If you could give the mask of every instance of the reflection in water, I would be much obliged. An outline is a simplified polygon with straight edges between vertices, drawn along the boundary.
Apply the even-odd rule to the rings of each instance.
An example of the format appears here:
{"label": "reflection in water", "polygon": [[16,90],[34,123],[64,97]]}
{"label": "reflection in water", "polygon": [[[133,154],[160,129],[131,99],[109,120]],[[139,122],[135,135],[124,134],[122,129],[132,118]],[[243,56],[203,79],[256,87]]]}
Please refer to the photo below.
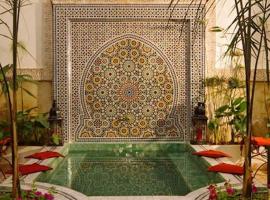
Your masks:
{"label": "reflection in water", "polygon": [[183,144],[158,144],[152,143],[150,144],[126,144],[94,145],[84,146],[80,144],[77,149],[72,147],[67,155],[53,172],[45,173],[38,177],[38,181],[51,183],[68,187],[90,196],[118,196],[141,195],[184,195],[196,189],[206,186],[210,183],[216,183],[224,181],[219,175],[215,173],[207,172],[207,166],[202,159],[191,155],[192,150],[190,146]]}
{"label": "reflection in water", "polygon": [[72,164],[70,156],[67,160],[68,165],[67,163],[68,178],[67,181],[68,181],[67,185],[70,189],[72,185]]}

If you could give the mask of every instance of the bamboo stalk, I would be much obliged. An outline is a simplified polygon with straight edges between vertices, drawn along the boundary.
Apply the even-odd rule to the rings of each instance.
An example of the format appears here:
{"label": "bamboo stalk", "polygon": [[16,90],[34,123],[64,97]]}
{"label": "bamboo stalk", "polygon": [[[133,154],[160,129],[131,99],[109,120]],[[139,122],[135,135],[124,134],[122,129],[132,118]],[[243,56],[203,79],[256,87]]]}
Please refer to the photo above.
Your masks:
{"label": "bamboo stalk", "polygon": [[19,16],[18,18],[19,12],[18,7],[20,0],[14,0],[13,3],[13,41],[12,45],[13,59],[13,63],[12,68],[13,66],[13,72],[12,76],[13,80],[13,96],[12,117],[12,163],[13,167],[12,188],[12,194],[14,199],[18,199],[19,197],[19,193],[20,187],[19,188],[20,181],[19,183],[18,164],[18,156],[17,135],[17,122],[16,118],[17,108],[17,98],[16,85],[17,79],[16,81],[17,73],[17,48],[18,34],[18,30],[19,22],[18,24]]}
{"label": "bamboo stalk", "polygon": [[[245,149],[244,168],[243,187],[242,196],[244,200],[246,199],[250,199],[252,191],[252,187],[251,166],[251,134],[252,112],[252,107],[251,100],[250,87],[251,65],[251,19],[251,0],[248,0],[248,12],[247,23],[246,20],[243,22],[244,26],[245,45],[243,45],[244,52],[245,68],[245,73],[246,77],[245,79],[246,83],[246,87],[247,109],[247,122],[246,126],[247,136],[245,139]],[[244,13],[241,14],[244,15]]]}

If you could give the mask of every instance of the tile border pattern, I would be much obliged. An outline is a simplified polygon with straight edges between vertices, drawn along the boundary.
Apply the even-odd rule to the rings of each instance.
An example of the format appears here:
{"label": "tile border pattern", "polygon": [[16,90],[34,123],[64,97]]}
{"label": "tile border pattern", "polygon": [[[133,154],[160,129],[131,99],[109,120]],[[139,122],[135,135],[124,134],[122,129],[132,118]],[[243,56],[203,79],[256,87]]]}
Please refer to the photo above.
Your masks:
{"label": "tile border pattern", "polygon": [[[55,4],[53,8],[54,54],[54,78],[53,82],[54,90],[54,97],[57,101],[58,105],[63,116],[63,129],[65,134],[64,138],[66,142],[76,141],[76,136],[72,131],[72,117],[73,117],[71,101],[72,91],[71,92],[72,86],[70,83],[73,75],[71,75],[72,67],[72,63],[70,55],[72,51],[70,44],[70,34],[71,22],[75,20],[97,20],[110,18],[110,20],[128,19],[132,18],[136,20],[161,20],[165,21],[169,18],[170,14],[167,9],[167,5],[157,4],[159,5],[150,5],[146,4],[140,5],[100,5],[96,4],[92,5],[88,4],[79,5],[61,4]],[[202,83],[205,75],[204,72],[204,59],[205,54],[204,43],[204,37],[203,26],[196,23],[195,19],[198,15],[197,10],[198,6],[192,6],[187,16],[189,28],[185,30],[189,35],[190,46],[188,52],[189,61],[188,59],[189,66],[187,70],[188,83],[187,83],[190,93],[189,99],[186,106],[189,107],[187,111],[188,116],[187,119],[190,128],[191,118],[190,114],[198,101],[203,101],[204,92],[204,88]],[[180,20],[184,19],[188,5],[180,5],[175,7],[175,10],[171,18],[175,20]],[[190,134],[190,130],[185,130],[184,136],[179,139],[181,140],[189,140]],[[121,140],[127,140],[125,139],[120,138],[114,139],[111,141]],[[95,141],[103,141],[102,137],[101,139]],[[199,15],[203,13],[201,9]],[[139,142],[143,138],[138,138]],[[154,140],[159,140],[159,138],[155,138]],[[176,138],[172,140],[180,140]]]}

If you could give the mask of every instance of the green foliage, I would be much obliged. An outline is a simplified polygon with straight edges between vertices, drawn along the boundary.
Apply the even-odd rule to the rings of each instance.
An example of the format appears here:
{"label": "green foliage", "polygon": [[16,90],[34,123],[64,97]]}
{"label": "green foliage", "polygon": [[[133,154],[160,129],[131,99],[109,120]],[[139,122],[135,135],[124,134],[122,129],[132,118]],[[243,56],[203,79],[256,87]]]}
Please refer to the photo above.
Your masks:
{"label": "green foliage", "polygon": [[11,194],[9,193],[5,193],[0,195],[0,200],[10,200],[11,198]]}
{"label": "green foliage", "polygon": [[[1,73],[0,74],[0,81],[1,89],[0,96],[4,94],[5,96],[7,93],[7,88],[5,84],[4,83],[4,76],[7,78],[7,82],[9,90],[12,90],[13,88],[13,80],[11,79],[9,74],[11,74],[12,70],[12,65],[7,65],[3,67],[3,69],[4,75]],[[36,98],[30,91],[23,86],[23,83],[32,83],[36,84],[37,82],[33,80],[31,76],[26,74],[22,74],[21,76],[20,74],[16,76],[16,84],[15,82],[16,88],[15,86],[16,91],[20,88],[24,92],[30,96],[34,98]]]}
{"label": "green foliage", "polygon": [[236,77],[230,77],[228,80],[228,88],[230,89],[245,88],[245,83],[244,85],[243,81],[241,81]]}
{"label": "green foliage", "polygon": [[[46,129],[50,126],[47,121],[47,114],[33,114],[33,111],[37,108],[35,107],[25,110],[24,111],[23,100],[23,92],[34,98],[35,97],[29,90],[24,87],[23,83],[36,83],[30,75],[24,74],[20,75],[20,74],[16,76],[15,90],[20,89],[21,93],[22,105],[22,110],[16,113],[17,123],[18,134],[20,143],[27,144],[33,143],[40,144],[45,143],[41,141]],[[3,67],[3,73],[0,73],[0,96],[4,94],[7,99],[7,93],[13,89],[13,81],[10,76],[12,72],[12,65],[7,65]],[[0,139],[11,133],[8,127],[9,127],[9,123],[3,121],[0,125]],[[4,80],[5,76],[7,81],[7,86],[4,81]],[[8,131],[3,130],[9,130]]]}
{"label": "green foliage", "polygon": [[7,94],[7,88],[8,88],[11,86],[7,85],[9,86],[7,87],[4,81],[6,77],[8,72],[11,71],[11,67],[12,67],[11,65],[7,65],[3,67],[2,66],[2,70],[0,74],[0,81],[1,89],[0,96],[4,95],[2,94]]}
{"label": "green foliage", "polygon": [[224,29],[218,26],[215,26],[211,27],[209,31],[212,32],[223,32],[224,30]]}
{"label": "green foliage", "polygon": [[[50,187],[47,192],[43,192],[39,191],[37,187],[35,182],[32,183],[32,188],[29,190],[22,190],[20,200],[53,200],[55,199],[54,195],[57,193],[55,187]],[[0,200],[7,200],[14,199],[11,197],[11,193],[9,188],[7,188],[3,190],[0,195]]]}
{"label": "green foliage", "polygon": [[229,49],[226,53],[226,55],[228,55],[233,58],[234,57],[242,57],[243,55],[243,51],[240,49],[236,48],[232,49],[228,44],[228,49]]}
{"label": "green foliage", "polygon": [[[243,135],[246,131],[246,113],[247,105],[246,101],[244,97],[239,97],[235,99],[234,99],[227,104],[220,107],[215,111],[215,114],[216,118],[222,118],[226,117],[228,120],[228,124],[231,125],[233,133],[235,134],[236,133],[238,137],[240,135],[238,134]],[[232,140],[234,139],[233,137]]]}
{"label": "green foliage", "polygon": [[207,126],[208,126],[208,130],[214,134],[214,143],[217,143],[218,139],[217,140],[218,133],[220,126],[220,120],[216,118],[211,118],[213,119],[210,119]]}
{"label": "green foliage", "polygon": [[[19,140],[20,144],[44,144],[47,134],[47,129],[49,128],[49,124],[47,118],[48,113],[37,114],[33,113],[37,108],[38,107],[34,107],[23,111],[18,111],[16,116],[17,118],[17,125]],[[6,137],[11,135],[10,126],[10,124],[6,121],[2,120],[1,122],[0,120],[0,140]]]}
{"label": "green foliage", "polygon": [[1,140],[6,137],[9,136],[10,136],[11,132],[10,134],[10,129],[9,125],[7,121],[2,120],[1,122],[0,120],[0,140]]}
{"label": "green foliage", "polygon": [[60,145],[60,139],[61,139],[59,135],[54,133],[53,135],[52,133],[52,141],[54,145]]}
{"label": "green foliage", "polygon": [[[240,190],[236,190],[236,191],[233,195],[229,196],[228,195],[226,192],[227,191],[219,190],[218,188],[218,198],[216,199],[221,200],[241,200],[242,198],[241,199],[242,191]],[[267,195],[268,197],[267,191],[262,192],[256,193],[252,195],[252,200],[264,200],[268,199]]]}
{"label": "green foliage", "polygon": [[[33,114],[33,112],[36,108],[36,107],[24,110],[23,99],[23,93],[24,93],[34,98],[37,98],[28,89],[24,87],[24,83],[31,83],[36,84],[36,80],[35,82],[30,75],[24,74],[18,74],[16,77],[15,90],[21,90],[22,109],[16,113],[17,122],[17,126],[19,139],[19,143],[24,144],[34,144],[32,143],[40,144],[44,144],[43,140],[44,140],[45,129],[49,127],[47,120],[47,114]],[[7,100],[8,91],[13,91],[13,81],[11,77],[13,65],[7,65],[3,67],[3,73],[0,73],[0,96],[4,95]],[[0,124],[0,139],[7,135],[7,131],[4,132],[3,130],[7,130],[10,124],[6,122],[4,127],[1,128]],[[6,83],[5,85],[4,78],[6,78]],[[8,134],[10,134],[10,130],[8,130]],[[9,118],[9,116],[6,117]]]}
{"label": "green foliage", "polygon": [[222,189],[218,189],[218,198],[216,199],[221,200],[239,200],[241,195],[241,191],[237,190],[236,191],[233,195],[228,196],[227,192],[225,191],[220,190]]}
{"label": "green foliage", "polygon": [[49,129],[49,124],[47,120],[47,113],[40,114],[32,114],[32,112],[37,108],[35,107],[22,111],[17,112],[17,124],[19,136],[19,143],[28,144],[34,143],[35,144],[44,144],[47,131],[48,127]]}
{"label": "green foliage", "polygon": [[220,125],[219,123],[221,123],[217,120],[219,119],[213,118],[215,119],[211,119],[208,123],[208,129],[212,131],[217,131]]}
{"label": "green foliage", "polygon": [[204,82],[204,83],[206,87],[216,87],[222,85],[224,82],[225,84],[226,79],[224,77],[214,76],[212,77],[206,78]]}
{"label": "green foliage", "polygon": [[227,104],[220,107],[215,111],[215,115],[217,118],[224,117],[231,117],[243,114],[246,110],[246,102],[244,97],[238,97],[230,102],[230,104]]}
{"label": "green foliage", "polygon": [[234,75],[228,78],[221,76],[215,76],[205,79],[206,92],[209,104],[208,105],[208,113],[212,114],[209,116],[208,129],[215,143],[222,143],[226,142],[227,134],[231,132],[231,142],[234,142],[234,138],[235,136],[239,137],[245,130],[246,114],[246,110],[247,104],[244,95],[245,88],[245,84],[238,78],[237,73],[238,68],[235,68]]}

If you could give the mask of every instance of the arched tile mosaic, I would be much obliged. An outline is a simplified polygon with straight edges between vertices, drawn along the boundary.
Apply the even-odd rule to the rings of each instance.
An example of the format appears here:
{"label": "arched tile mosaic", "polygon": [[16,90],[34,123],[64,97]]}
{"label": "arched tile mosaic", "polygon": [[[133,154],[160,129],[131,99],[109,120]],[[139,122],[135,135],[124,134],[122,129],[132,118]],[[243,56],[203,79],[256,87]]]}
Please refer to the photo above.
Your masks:
{"label": "arched tile mosaic", "polygon": [[84,112],[82,123],[76,132],[78,133],[78,140],[88,138],[151,138],[176,137],[185,134],[178,120],[178,116],[173,113],[173,109],[177,104],[178,86],[173,68],[168,60],[163,53],[148,41],[133,35],[125,35],[102,47],[93,57],[85,69],[81,83],[81,89],[80,93],[81,97],[82,112]]}
{"label": "arched tile mosaic", "polygon": [[189,140],[190,136],[191,113],[198,100],[202,102],[204,90],[202,81],[204,76],[204,41],[203,26],[195,23],[195,17],[204,13],[200,10],[199,15],[196,7],[191,7],[185,21],[184,20],[187,5],[176,6],[172,17],[172,21],[168,23],[169,13],[166,5],[74,5],[56,4],[53,9],[54,15],[54,95],[64,119],[63,128],[65,135],[65,141],[75,141],[79,142],[90,141],[149,140]]}

